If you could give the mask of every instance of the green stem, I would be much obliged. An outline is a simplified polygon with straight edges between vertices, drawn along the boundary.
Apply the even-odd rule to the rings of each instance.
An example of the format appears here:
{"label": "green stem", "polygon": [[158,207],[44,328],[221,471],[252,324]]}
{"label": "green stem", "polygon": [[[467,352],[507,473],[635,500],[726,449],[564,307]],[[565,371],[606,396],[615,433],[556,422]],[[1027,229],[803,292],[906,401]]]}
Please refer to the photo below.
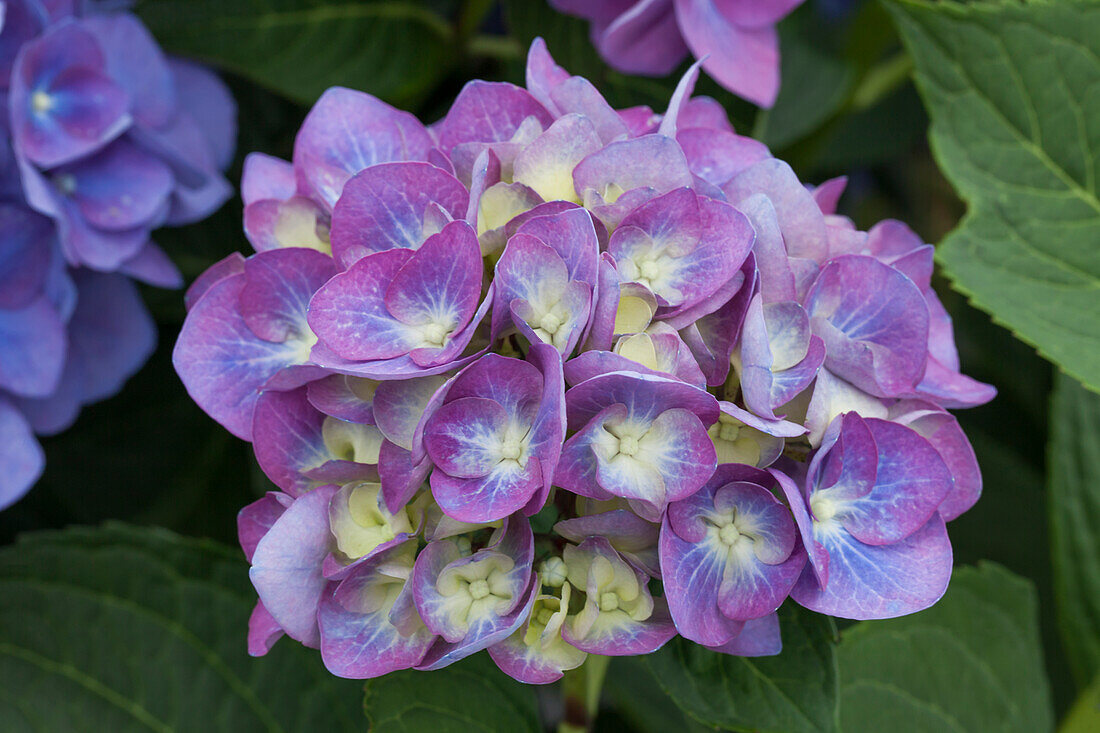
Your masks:
{"label": "green stem", "polygon": [[562,692],[565,710],[564,717],[558,728],[558,733],[587,733],[591,730],[598,711],[602,687],[611,657],[589,654],[587,660],[579,668],[565,672],[562,683]]}
{"label": "green stem", "polygon": [[850,101],[850,107],[856,111],[868,109],[893,92],[909,79],[914,67],[912,59],[907,53],[901,52],[891,58],[879,64],[868,71],[852,94]]}

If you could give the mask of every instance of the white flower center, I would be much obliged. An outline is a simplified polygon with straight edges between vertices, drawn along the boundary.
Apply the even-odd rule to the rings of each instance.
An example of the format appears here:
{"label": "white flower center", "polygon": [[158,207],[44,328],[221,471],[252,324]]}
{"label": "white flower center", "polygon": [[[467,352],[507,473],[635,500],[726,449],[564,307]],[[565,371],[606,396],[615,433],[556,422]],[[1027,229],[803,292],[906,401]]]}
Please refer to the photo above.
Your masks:
{"label": "white flower center", "polygon": [[521,445],[519,440],[509,438],[502,443],[500,452],[503,459],[508,460],[518,460],[522,451]]}
{"label": "white flower center", "polygon": [[660,271],[655,262],[648,260],[641,263],[639,267],[640,277],[643,279],[651,282],[659,277]]}
{"label": "white flower center", "polygon": [[833,500],[819,494],[816,494],[810,498],[810,505],[811,511],[818,522],[826,522],[832,519],[837,515],[839,508]]}
{"label": "white flower center", "polygon": [[638,439],[631,435],[626,435],[619,438],[619,444],[618,453],[628,456],[634,456],[637,452],[639,448]]}
{"label": "white flower center", "polygon": [[601,594],[599,601],[599,607],[601,611],[608,612],[618,609],[619,605],[619,598],[617,594],[613,592],[605,592]]}
{"label": "white flower center", "polygon": [[734,545],[742,536],[735,524],[731,522],[720,528],[719,533],[719,538],[722,543],[728,546]]}
{"label": "white flower center", "polygon": [[53,97],[45,91],[37,90],[31,96],[31,103],[32,111],[37,115],[42,115],[50,111],[54,106],[55,102]]}
{"label": "white flower center", "polygon": [[738,438],[740,434],[742,426],[728,422],[721,422],[720,425],[718,437],[722,440],[728,442],[735,442]]}
{"label": "white flower center", "polygon": [[561,321],[557,315],[552,312],[548,312],[539,320],[539,327],[552,337],[562,325]]}
{"label": "white flower center", "polygon": [[468,592],[474,600],[480,600],[487,597],[490,593],[490,589],[486,580],[482,579],[478,579],[470,583]]}
{"label": "white flower center", "polygon": [[425,342],[431,345],[442,346],[449,334],[445,326],[437,322],[428,323],[423,329],[422,336]]}

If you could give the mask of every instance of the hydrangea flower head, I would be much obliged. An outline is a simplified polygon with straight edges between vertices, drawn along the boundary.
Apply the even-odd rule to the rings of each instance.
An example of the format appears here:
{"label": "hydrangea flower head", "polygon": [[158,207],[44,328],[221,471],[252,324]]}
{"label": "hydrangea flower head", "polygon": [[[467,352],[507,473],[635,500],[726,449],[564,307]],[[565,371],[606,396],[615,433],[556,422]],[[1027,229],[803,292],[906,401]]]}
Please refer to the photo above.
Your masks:
{"label": "hydrangea flower head", "polygon": [[669,74],[690,54],[702,60],[703,68],[724,87],[736,94],[764,107],[772,107],[779,89],[779,44],[775,24],[801,4],[804,0],[549,0],[557,10],[591,21],[592,40],[603,59],[614,68],[628,74],[662,76]]}
{"label": "hydrangea flower head", "polygon": [[0,510],[19,499],[41,475],[45,458],[35,436],[58,433],[72,424],[82,406],[113,395],[149,356],[155,345],[155,328],[133,281],[178,288],[181,275],[149,236],[154,228],[197,221],[217,209],[232,192],[220,171],[233,155],[236,107],[223,84],[207,69],[165,55],[136,16],[41,0],[10,0],[0,6],[0,80],[7,131],[0,152],[0,326]]}
{"label": "hydrangea flower head", "polygon": [[219,262],[189,290],[190,311],[175,351],[176,368],[199,404],[236,434],[252,440],[260,465],[280,488],[241,511],[238,525],[260,599],[250,625],[249,650],[261,655],[283,634],[316,647],[334,674],[370,678],[400,668],[436,669],[484,648],[503,671],[526,683],[551,683],[592,655],[652,653],[677,634],[719,652],[747,656],[779,653],[783,642],[776,610],[785,602],[859,620],[910,613],[932,605],[946,589],[952,560],[945,525],[976,502],[982,487],[973,452],[948,408],[991,400],[994,390],[960,374],[949,320],[930,287],[931,249],[898,221],[861,232],[834,211],[844,180],[808,187],[760,144],[736,134],[713,101],[691,96],[697,66],[684,78],[664,114],[611,108],[589,81],[565,73],[537,40],[530,50],[526,86],[471,81],[442,120],[428,127],[364,94],[330,89],[305,119],[291,163],[253,155],[245,174],[246,231],[257,253]]}

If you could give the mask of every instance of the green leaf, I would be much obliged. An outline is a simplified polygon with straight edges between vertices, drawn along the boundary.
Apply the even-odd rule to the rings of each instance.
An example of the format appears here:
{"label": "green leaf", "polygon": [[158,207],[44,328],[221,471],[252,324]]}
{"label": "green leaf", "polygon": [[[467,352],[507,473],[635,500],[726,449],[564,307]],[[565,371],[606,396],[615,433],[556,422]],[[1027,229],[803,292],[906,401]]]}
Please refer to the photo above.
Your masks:
{"label": "green leaf", "polygon": [[1100,388],[1100,219],[1097,152],[1100,148],[1100,4],[1086,0],[958,3],[891,0],[888,5],[917,67],[916,79],[932,118],[930,140],[939,165],[970,208],[961,225],[942,242],[937,257],[956,287],[997,320],[1091,388]]}
{"label": "green leaf", "polygon": [[1100,675],[1081,694],[1058,728],[1059,733],[1094,733],[1100,729]]}
{"label": "green leaf", "polygon": [[253,731],[356,730],[362,727],[357,683],[337,679],[323,669],[317,652],[283,640],[264,659],[250,659],[245,648],[246,623],[255,598],[247,580],[247,567],[238,551],[210,542],[185,539],[169,532],[110,525],[102,529],[80,529],[24,535],[18,543],[0,549],[0,719],[4,731]]}
{"label": "green leaf", "polygon": [[779,612],[784,649],[779,656],[754,658],[736,657],[717,653],[678,637],[646,660],[662,687],[683,710],[703,724],[728,730],[797,733],[805,731],[836,731],[838,685],[835,650],[836,631],[831,618],[806,611],[788,601]]}
{"label": "green leaf", "polygon": [[1038,633],[1036,596],[1032,584],[996,565],[987,563],[975,568],[957,568],[947,595],[928,611],[897,619],[860,623],[843,632],[839,653],[842,685],[841,702],[841,729],[848,731],[889,731],[895,733],[938,731],[985,733],[1041,733],[1053,729],[1053,718]]}
{"label": "green leaf", "polygon": [[365,687],[364,707],[373,733],[471,733],[475,731],[490,733],[539,733],[542,729],[539,722],[534,688],[516,681],[499,671],[486,653],[479,653],[450,666],[433,672],[401,671],[368,681]]}
{"label": "green leaf", "polygon": [[327,87],[339,85],[367,91],[397,106],[411,106],[422,99],[448,68],[455,56],[451,26],[433,12],[414,2],[331,0],[142,0],[136,10],[168,52],[189,56],[237,74],[304,104],[312,104]]}
{"label": "green leaf", "polygon": [[[646,663],[639,657],[617,657],[612,659],[604,686],[605,697],[612,701],[614,714],[621,717],[640,733],[666,733],[670,731],[681,733],[695,733],[714,729],[703,725],[690,717],[674,703],[670,697],[663,691]],[[597,730],[607,717],[608,713],[604,710],[597,719]]]}
{"label": "green leaf", "polygon": [[1089,392],[1067,377],[1058,375],[1051,405],[1051,428],[1048,465],[1048,489],[1055,590],[1063,645],[1079,685],[1083,687],[1100,674],[1100,396]]}

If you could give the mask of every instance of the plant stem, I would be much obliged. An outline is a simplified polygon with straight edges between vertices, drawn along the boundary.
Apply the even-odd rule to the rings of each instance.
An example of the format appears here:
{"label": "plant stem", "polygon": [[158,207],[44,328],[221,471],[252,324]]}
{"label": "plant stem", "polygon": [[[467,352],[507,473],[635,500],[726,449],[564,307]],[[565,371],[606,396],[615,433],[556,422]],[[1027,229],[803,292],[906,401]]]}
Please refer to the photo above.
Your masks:
{"label": "plant stem", "polygon": [[558,728],[558,733],[586,733],[591,730],[598,711],[601,691],[611,657],[589,654],[587,660],[579,668],[565,672],[562,683],[562,691],[565,710],[564,717]]}

